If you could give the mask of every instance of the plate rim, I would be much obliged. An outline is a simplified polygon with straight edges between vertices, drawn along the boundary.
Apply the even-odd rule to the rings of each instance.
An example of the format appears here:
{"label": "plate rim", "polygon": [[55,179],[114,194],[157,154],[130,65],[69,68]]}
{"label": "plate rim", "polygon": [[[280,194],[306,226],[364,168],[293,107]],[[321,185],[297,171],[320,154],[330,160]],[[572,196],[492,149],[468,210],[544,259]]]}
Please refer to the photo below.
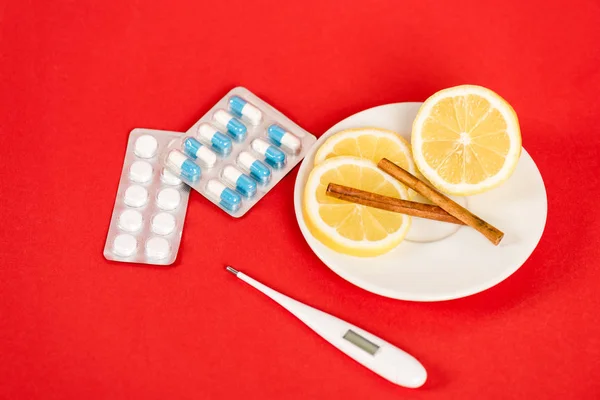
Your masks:
{"label": "plate rim", "polygon": [[544,215],[543,222],[538,236],[530,251],[524,253],[513,268],[506,269],[494,279],[484,281],[480,284],[472,286],[469,290],[460,290],[452,293],[448,291],[438,295],[429,293],[424,296],[415,296],[414,294],[380,287],[356,278],[351,274],[346,274],[343,269],[328,264],[319,250],[312,246],[311,241],[318,242],[308,230],[304,218],[301,203],[302,193],[300,193],[301,177],[306,177],[307,173],[300,173],[308,168],[308,159],[312,157],[322,143],[322,138],[330,136],[337,127],[349,119],[376,109],[387,107],[411,107],[422,104],[422,102],[397,102],[371,107],[355,113],[337,122],[324,132],[313,146],[307,153],[299,168],[294,185],[294,208],[297,223],[306,242],[311,250],[323,264],[341,278],[362,289],[381,296],[398,300],[421,302],[434,302],[454,300],[474,295],[487,290],[501,283],[523,266],[537,248],[546,228],[548,209],[547,193],[544,181],[537,164],[523,146],[521,157],[528,157],[539,176],[544,197]]}

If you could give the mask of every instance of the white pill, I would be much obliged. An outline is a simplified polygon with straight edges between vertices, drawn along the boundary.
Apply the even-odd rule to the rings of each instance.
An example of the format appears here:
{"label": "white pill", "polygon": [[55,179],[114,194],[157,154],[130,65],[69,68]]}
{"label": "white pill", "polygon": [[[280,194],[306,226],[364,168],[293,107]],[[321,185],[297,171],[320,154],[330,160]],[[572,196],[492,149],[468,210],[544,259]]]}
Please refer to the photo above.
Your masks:
{"label": "white pill", "polygon": [[236,168],[230,165],[227,165],[223,170],[223,177],[228,183],[234,187],[236,186],[238,179],[244,174]]}
{"label": "white pill", "polygon": [[124,201],[126,205],[133,207],[139,207],[143,206],[147,203],[148,199],[148,191],[144,187],[137,185],[131,185],[125,192]]}
{"label": "white pill", "polygon": [[225,127],[228,127],[228,123],[233,119],[234,119],[234,116],[224,110],[217,110],[214,116],[215,121],[216,121],[220,124]]}
{"label": "white pill", "polygon": [[183,142],[183,150],[186,154],[188,156],[195,160],[198,160],[204,167],[211,168],[216,163],[217,159],[217,155],[211,150],[206,146],[202,144],[199,140],[193,137],[187,137]]}
{"label": "white pill", "polygon": [[151,223],[151,228],[154,233],[162,235],[167,235],[173,232],[175,228],[176,222],[175,218],[173,215],[166,212],[160,212],[153,217]]}
{"label": "white pill", "polygon": [[250,171],[251,167],[257,160],[251,153],[244,151],[239,154],[237,159],[239,164],[246,169]]}
{"label": "white pill", "polygon": [[257,188],[256,182],[252,179],[244,174],[236,168],[228,164],[223,170],[222,177],[224,181],[238,192],[247,198],[251,198],[256,194]]}
{"label": "white pill", "polygon": [[198,149],[198,151],[196,154],[197,158],[208,168],[212,168],[215,164],[217,160],[217,155],[212,151],[206,147],[204,146],[203,146]]}
{"label": "white pill", "polygon": [[215,179],[212,179],[207,182],[206,189],[210,197],[217,202],[220,206],[224,208],[228,211],[233,213],[239,210],[242,203],[242,199],[240,195],[236,192],[229,188],[219,181]]}
{"label": "white pill", "polygon": [[258,153],[264,156],[271,145],[265,141],[259,138],[253,140],[251,144],[251,148]]}
{"label": "white pill", "polygon": [[157,259],[161,259],[167,257],[170,253],[170,247],[169,243],[165,238],[159,237],[153,237],[146,242],[145,249],[146,254],[150,258]]}
{"label": "white pill", "polygon": [[300,139],[293,134],[287,131],[282,127],[276,124],[273,124],[268,127],[267,132],[268,136],[276,145],[281,147],[285,150],[293,154],[298,154],[302,146]]}
{"label": "white pill", "polygon": [[299,138],[292,134],[288,132],[286,132],[286,134],[282,137],[281,141],[282,147],[289,149],[289,151],[293,153],[293,154],[297,154],[300,150],[301,146],[301,142]]}
{"label": "white pill", "polygon": [[182,180],[165,168],[163,168],[161,173],[161,177],[162,181],[169,185],[171,185],[176,186],[181,184]]}
{"label": "white pill", "polygon": [[141,228],[143,220],[142,214],[138,211],[134,210],[125,210],[120,214],[118,221],[118,226],[122,229],[128,232],[136,232]]}
{"label": "white pill", "polygon": [[206,123],[203,123],[199,125],[198,130],[198,137],[204,141],[205,143],[209,143],[210,144],[213,137],[218,131],[218,130],[211,125]]}
{"label": "white pill", "polygon": [[167,211],[176,209],[180,203],[181,199],[181,195],[180,195],[179,191],[173,188],[166,188],[161,190],[158,194],[157,199],[157,203],[160,208]]}
{"label": "white pill", "polygon": [[168,155],[166,160],[167,164],[172,171],[176,171],[176,176],[181,176],[192,182],[197,181],[201,175],[201,168],[179,150],[171,150]]}
{"label": "white pill", "polygon": [[136,238],[129,234],[121,234],[116,236],[113,243],[113,252],[120,256],[126,257],[131,256],[135,252],[137,247],[137,243]]}
{"label": "white pill", "polygon": [[248,118],[253,125],[257,125],[261,122],[262,116],[262,114],[260,110],[249,103],[246,103],[246,104],[243,109],[243,115]]}
{"label": "white pill", "polygon": [[167,162],[171,164],[175,167],[179,169],[181,168],[188,158],[183,153],[178,150],[171,150],[169,153],[167,158]]}
{"label": "white pill", "polygon": [[212,179],[208,181],[206,188],[209,193],[216,199],[220,199],[220,197],[223,192],[227,187],[222,183],[216,179]]}
{"label": "white pill", "polygon": [[242,115],[248,119],[253,125],[257,125],[261,122],[262,118],[262,114],[260,110],[256,107],[242,98],[238,96],[232,96],[229,101],[229,106],[232,111],[239,115]]}
{"label": "white pill", "polygon": [[134,152],[138,157],[145,158],[152,158],[156,154],[158,147],[158,142],[153,136],[149,135],[141,135],[136,141],[134,147]]}
{"label": "white pill", "polygon": [[130,166],[129,175],[131,180],[135,182],[141,183],[145,183],[149,181],[152,177],[153,168],[148,162],[144,161],[136,161]]}

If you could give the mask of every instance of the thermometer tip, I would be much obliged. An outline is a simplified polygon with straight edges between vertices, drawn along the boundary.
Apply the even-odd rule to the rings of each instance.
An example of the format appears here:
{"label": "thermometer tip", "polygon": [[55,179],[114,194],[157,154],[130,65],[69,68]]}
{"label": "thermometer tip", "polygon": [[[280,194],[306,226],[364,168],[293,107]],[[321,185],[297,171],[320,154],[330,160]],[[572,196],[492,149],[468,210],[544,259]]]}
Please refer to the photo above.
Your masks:
{"label": "thermometer tip", "polygon": [[232,267],[230,266],[226,266],[226,270],[237,276],[237,275],[239,271],[238,271]]}

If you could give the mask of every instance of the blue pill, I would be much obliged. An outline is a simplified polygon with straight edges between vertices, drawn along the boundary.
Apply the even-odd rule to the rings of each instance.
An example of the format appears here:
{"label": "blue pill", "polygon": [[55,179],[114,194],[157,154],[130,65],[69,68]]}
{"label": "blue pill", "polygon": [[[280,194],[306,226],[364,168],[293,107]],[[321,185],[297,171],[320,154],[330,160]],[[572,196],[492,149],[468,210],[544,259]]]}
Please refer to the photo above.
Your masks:
{"label": "blue pill", "polygon": [[172,150],[169,154],[167,158],[167,162],[171,165],[171,167],[178,171],[178,175],[192,182],[196,181],[200,178],[201,174],[201,168],[197,165],[184,154],[177,150]]}
{"label": "blue pill", "polygon": [[214,119],[220,124],[225,127],[232,138],[237,141],[243,141],[246,137],[247,133],[247,129],[245,125],[240,121],[226,111],[222,110],[218,110],[214,115]]}
{"label": "blue pill", "polygon": [[219,131],[209,124],[204,123],[199,126],[198,130],[198,134],[201,139],[208,145],[208,144],[218,153],[223,156],[227,155],[231,152],[232,148],[232,143],[231,139]]}
{"label": "blue pill", "polygon": [[257,188],[256,182],[233,166],[229,165],[223,169],[223,178],[227,183],[233,187],[246,198],[251,198],[256,194]]}
{"label": "blue pill", "polygon": [[244,151],[239,154],[238,158],[238,162],[243,168],[249,172],[251,176],[259,182],[263,184],[267,183],[270,180],[271,172],[270,170],[264,163],[257,159],[251,154],[248,152]]}
{"label": "blue pill", "polygon": [[212,198],[216,201],[225,209],[231,212],[236,212],[240,208],[242,201],[241,196],[237,193],[229,188],[219,181],[215,179],[211,179],[207,184],[206,189]]}
{"label": "blue pill", "polygon": [[253,125],[257,125],[261,122],[262,118],[262,113],[259,109],[248,102],[242,98],[238,96],[232,96],[229,101],[229,105],[230,109],[236,116],[240,117],[244,117],[248,119]]}
{"label": "blue pill", "polygon": [[286,132],[283,128],[278,125],[274,124],[268,127],[267,132],[269,137],[276,145],[281,146],[281,143],[282,139]]}
{"label": "blue pill", "polygon": [[288,132],[283,128],[277,124],[273,124],[268,127],[267,132],[268,136],[276,145],[293,154],[297,154],[300,150],[302,146],[300,139],[292,133]]}
{"label": "blue pill", "polygon": [[194,159],[198,158],[197,157],[196,155],[202,146],[202,145],[199,141],[193,138],[186,138],[184,141],[183,146],[184,152],[190,157]]}
{"label": "blue pill", "polygon": [[203,145],[199,141],[192,137],[189,137],[184,140],[183,145],[184,152],[191,158],[195,160],[198,159],[205,167],[210,168],[215,164],[217,160],[217,156],[209,149]]}
{"label": "blue pill", "polygon": [[282,168],[285,164],[286,157],[284,152],[278,148],[272,145],[261,139],[258,138],[253,141],[251,145],[252,149],[263,156],[266,162],[274,168],[278,169]]}
{"label": "blue pill", "polygon": [[238,96],[232,96],[229,101],[230,110],[238,117],[242,117],[243,113],[244,106],[248,103],[240,97]]}

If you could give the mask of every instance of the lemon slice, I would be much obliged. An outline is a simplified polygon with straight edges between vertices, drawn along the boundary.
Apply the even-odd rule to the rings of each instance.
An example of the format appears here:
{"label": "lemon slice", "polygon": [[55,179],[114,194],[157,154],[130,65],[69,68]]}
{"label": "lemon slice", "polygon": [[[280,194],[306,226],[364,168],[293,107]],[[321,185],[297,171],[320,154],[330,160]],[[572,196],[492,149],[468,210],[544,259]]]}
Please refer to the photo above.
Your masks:
{"label": "lemon slice", "polygon": [[305,185],[303,208],[306,224],[313,236],[330,248],[341,253],[364,257],[375,256],[388,252],[399,244],[404,238],[410,226],[411,217],[404,215],[347,202],[325,195],[328,183],[335,183],[407,200],[407,191],[404,186],[377,168],[376,164],[369,160],[347,156],[326,159],[312,170]]}
{"label": "lemon slice", "polygon": [[409,143],[397,133],[392,131],[378,128],[359,128],[340,131],[329,138],[323,143],[315,155],[314,164],[317,165],[327,159],[339,156],[354,156],[370,160],[377,163],[383,158],[387,158],[391,161],[414,174],[415,172],[415,165],[412,157]]}
{"label": "lemon slice", "polygon": [[444,192],[457,195],[469,195],[484,192],[501,184],[512,174],[518,162],[521,151],[521,135],[517,117],[511,106],[495,92],[480,86],[464,85],[443,90],[428,98],[420,109],[414,122],[411,141],[413,156],[418,169],[435,187]]}

